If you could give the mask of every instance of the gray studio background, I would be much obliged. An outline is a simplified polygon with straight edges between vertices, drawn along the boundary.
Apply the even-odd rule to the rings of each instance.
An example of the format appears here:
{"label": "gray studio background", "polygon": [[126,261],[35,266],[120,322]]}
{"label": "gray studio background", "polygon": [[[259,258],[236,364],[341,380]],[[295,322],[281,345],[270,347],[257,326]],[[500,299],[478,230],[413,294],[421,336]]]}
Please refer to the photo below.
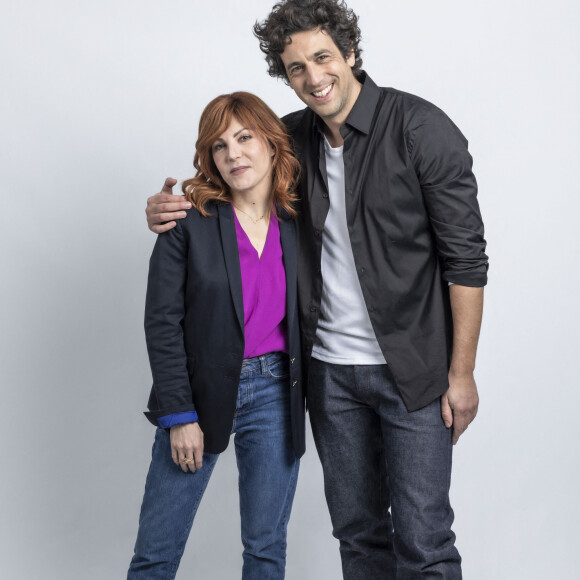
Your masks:
{"label": "gray studio background", "polygon": [[[240,89],[256,92],[281,115],[303,106],[287,86],[270,78],[250,26],[267,15],[273,0],[234,2],[103,0],[96,2],[23,0],[3,5],[0,26],[1,102],[0,321],[0,577],[7,580],[105,580],[123,578],[130,560],[154,429],[142,416],[151,382],[142,327],[147,264],[155,236],[145,228],[145,197],[159,190],[165,177],[189,178],[198,118],[204,105],[217,94]],[[376,82],[421,95],[444,109],[467,135],[474,158],[491,264],[477,372],[481,401],[479,416],[456,447],[452,495],[456,516],[455,528],[466,580],[577,578],[579,501],[578,426],[579,290],[579,104],[580,10],[576,0],[522,0],[386,2],[351,0],[363,30],[364,66]],[[177,578],[238,579],[241,565],[235,459],[231,447],[220,460],[195,523]],[[289,531],[287,580],[337,580],[340,576],[338,546],[332,535],[323,495],[321,471],[310,434]]]}

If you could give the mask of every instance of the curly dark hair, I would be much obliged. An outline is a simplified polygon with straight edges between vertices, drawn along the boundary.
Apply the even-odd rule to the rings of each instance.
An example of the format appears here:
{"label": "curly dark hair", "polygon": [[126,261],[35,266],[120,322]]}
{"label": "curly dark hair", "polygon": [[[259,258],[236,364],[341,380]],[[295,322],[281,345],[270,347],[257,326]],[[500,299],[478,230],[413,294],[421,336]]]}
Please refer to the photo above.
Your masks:
{"label": "curly dark hair", "polygon": [[284,52],[286,45],[290,43],[290,36],[296,33],[321,28],[329,34],[346,61],[353,51],[355,59],[355,64],[352,68],[353,72],[357,77],[362,66],[361,49],[359,45],[361,38],[357,15],[350,9],[343,0],[282,0],[273,7],[268,17],[262,23],[256,22],[253,28],[254,34],[260,41],[260,48],[266,55],[266,60],[269,66],[268,72],[270,76],[282,78],[288,83],[286,71],[280,55]]}

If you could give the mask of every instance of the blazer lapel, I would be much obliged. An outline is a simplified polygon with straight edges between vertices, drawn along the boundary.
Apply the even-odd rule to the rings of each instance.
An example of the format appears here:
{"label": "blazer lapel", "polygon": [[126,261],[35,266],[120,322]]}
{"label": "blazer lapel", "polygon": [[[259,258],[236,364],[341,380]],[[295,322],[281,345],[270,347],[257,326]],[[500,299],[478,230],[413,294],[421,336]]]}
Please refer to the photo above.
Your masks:
{"label": "blazer lapel", "polygon": [[244,332],[244,318],[243,295],[239,254],[233,211],[230,204],[218,204],[219,227],[224,257],[232,299],[242,332]]}
{"label": "blazer lapel", "polygon": [[287,318],[288,328],[291,328],[296,313],[297,263],[297,252],[295,226],[293,220],[282,218],[279,223],[281,244],[283,251],[283,259],[285,267],[286,282],[287,310]]}

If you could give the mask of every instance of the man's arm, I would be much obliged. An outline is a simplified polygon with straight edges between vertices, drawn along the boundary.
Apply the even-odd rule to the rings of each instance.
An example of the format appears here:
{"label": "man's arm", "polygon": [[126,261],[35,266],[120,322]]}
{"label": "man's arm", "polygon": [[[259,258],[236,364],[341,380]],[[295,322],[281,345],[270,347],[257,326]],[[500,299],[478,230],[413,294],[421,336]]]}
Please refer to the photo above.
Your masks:
{"label": "man's arm", "polygon": [[477,200],[477,184],[472,171],[472,160],[467,148],[467,141],[450,119],[440,110],[427,106],[418,112],[407,135],[411,156],[420,182],[425,203],[434,235],[443,279],[453,284],[449,287],[453,322],[454,341],[449,374],[449,389],[441,398],[441,413],[446,426],[453,429],[452,440],[454,445],[476,415],[478,404],[477,388],[473,376],[477,346],[481,322],[483,301],[483,287],[487,282],[488,259],[485,250],[484,228]]}
{"label": "man's arm", "polygon": [[175,227],[176,220],[185,218],[187,214],[184,210],[190,209],[193,206],[182,196],[172,194],[172,188],[178,181],[172,178],[166,178],[162,191],[148,198],[146,211],[148,226],[151,231],[158,234],[165,232]]}
{"label": "man's arm", "polygon": [[474,377],[475,359],[481,324],[483,307],[483,287],[468,287],[455,284],[449,287],[453,322],[453,347],[451,363],[449,373],[449,388],[441,399],[441,409],[443,419],[447,428],[453,427],[452,443],[456,444],[459,438],[477,414],[479,398]]}

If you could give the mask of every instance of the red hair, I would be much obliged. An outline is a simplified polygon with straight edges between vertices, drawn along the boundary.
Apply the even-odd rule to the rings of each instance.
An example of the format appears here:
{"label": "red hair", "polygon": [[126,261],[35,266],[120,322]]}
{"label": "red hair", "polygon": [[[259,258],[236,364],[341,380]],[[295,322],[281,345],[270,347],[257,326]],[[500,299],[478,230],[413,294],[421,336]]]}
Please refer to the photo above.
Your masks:
{"label": "red hair", "polygon": [[272,202],[277,207],[283,209],[292,217],[297,216],[292,204],[298,199],[295,192],[300,166],[292,150],[285,126],[272,110],[259,97],[247,92],[236,92],[218,96],[207,105],[200,118],[198,136],[193,164],[197,172],[194,178],[183,181],[182,190],[186,197],[203,216],[210,215],[204,206],[211,201],[231,202],[232,198],[228,187],[222,178],[213,160],[212,146],[215,141],[229,126],[233,118],[237,119],[242,125],[263,137],[273,148]]}

